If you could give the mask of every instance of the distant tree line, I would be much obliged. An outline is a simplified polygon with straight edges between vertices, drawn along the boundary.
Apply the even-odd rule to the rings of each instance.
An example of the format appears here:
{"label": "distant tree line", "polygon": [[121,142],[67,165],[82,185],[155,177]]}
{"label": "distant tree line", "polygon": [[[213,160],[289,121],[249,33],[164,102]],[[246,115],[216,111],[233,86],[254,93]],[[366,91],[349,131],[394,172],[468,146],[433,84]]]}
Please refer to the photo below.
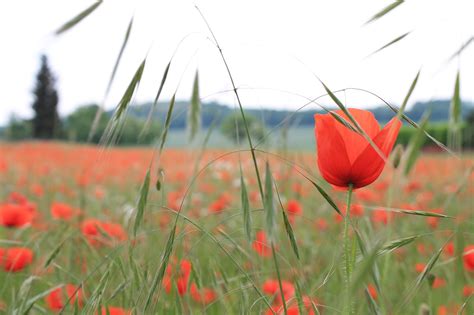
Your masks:
{"label": "distant tree line", "polygon": [[[47,57],[41,55],[41,65],[36,78],[36,84],[33,92],[34,100],[32,107],[34,111],[34,118],[27,120],[20,119],[13,115],[7,127],[0,129],[0,135],[11,140],[36,139],[56,139],[80,142],[87,142],[95,116],[99,108],[96,104],[79,107],[72,113],[61,119],[58,114],[58,106],[59,98],[55,86],[56,80],[49,67]],[[160,135],[169,107],[167,103],[158,103],[156,109],[149,125],[145,129],[145,122],[153,105],[148,103],[128,107],[126,122],[119,127],[119,135],[114,143],[131,145],[153,143]],[[246,114],[248,127],[251,137],[255,141],[262,141],[265,134],[265,128],[285,128],[305,126],[314,126],[314,114],[323,110],[306,109],[298,112],[287,110],[257,109],[247,109]],[[237,144],[247,140],[246,132],[240,112],[215,102],[202,104],[200,112],[200,125],[204,128],[209,128],[212,124],[220,126],[220,132]],[[448,136],[448,125],[450,100],[435,100],[428,102],[419,102],[406,111],[406,115],[415,121],[419,121],[427,110],[431,110],[430,123],[427,131],[437,139],[446,144]],[[461,114],[465,122],[462,128],[463,146],[468,147],[474,147],[474,103],[462,103]],[[170,127],[172,129],[185,129],[188,121],[189,102],[179,101],[174,104],[174,112]],[[98,123],[96,131],[90,142],[99,143],[113,114],[113,109],[102,115]],[[393,111],[385,105],[370,109],[379,122],[384,123],[390,120],[394,115]],[[398,143],[407,144],[415,132],[416,128],[404,127],[400,132]]]}
{"label": "distant tree line", "polygon": [[[56,80],[49,66],[47,57],[44,54],[41,58],[41,63],[39,71],[36,77],[36,83],[33,91],[34,99],[32,106],[34,113],[33,119],[24,120],[12,115],[7,127],[1,130],[5,138],[12,140],[19,140],[34,139],[49,140],[53,139],[74,141],[79,142],[84,142],[88,141],[89,135],[94,119],[99,107],[95,104],[80,107],[71,114],[61,119],[58,113],[58,106],[59,100],[58,93],[55,87]],[[161,130],[160,123],[155,121],[151,123],[145,128],[145,122],[141,119],[133,116],[129,116],[120,128],[120,131],[115,143],[131,145],[138,144],[149,144],[159,137]],[[102,115],[98,123],[96,131],[90,142],[95,143],[99,143],[107,127],[110,118],[109,115]],[[141,130],[145,130],[142,134]]]}
{"label": "distant tree line", "polygon": [[[251,108],[246,110],[246,114],[257,117],[266,127],[272,128],[286,124],[290,126],[314,126],[314,113],[324,113],[323,109],[306,109],[296,112],[292,110],[259,109]],[[427,110],[431,110],[430,123],[447,122],[449,119],[450,100],[436,100],[428,102],[417,102],[408,110],[404,113],[414,121],[419,121],[423,115]],[[203,103],[201,110],[201,117],[202,127],[207,128],[214,122],[220,125],[227,116],[232,115],[235,111],[234,109],[216,102],[210,102],[208,103]],[[189,108],[189,102],[183,101],[177,101],[174,106],[174,116],[171,125],[171,129],[182,129],[186,128],[187,118],[187,112]],[[394,116],[394,112],[386,105],[382,105],[369,109],[380,123],[386,123]],[[139,104],[129,107],[128,115],[144,119],[148,116],[152,103]],[[154,119],[164,122],[170,104],[160,102],[156,107],[154,114]],[[462,106],[462,116],[465,120],[470,112],[474,110],[474,103],[464,102]],[[112,115],[112,111],[107,114]]]}
{"label": "distant tree line", "polygon": [[[69,115],[59,121],[62,127],[61,132],[56,134],[54,138],[48,138],[52,139],[79,142],[87,142],[94,118],[99,107],[93,104],[81,107]],[[140,135],[145,126],[145,121],[132,116],[127,118],[120,130],[119,135],[115,143],[119,145],[126,145],[149,144],[154,142],[160,136],[162,128],[159,122],[152,122],[145,128],[145,132]],[[11,117],[9,125],[3,131],[5,138],[12,140],[20,140],[35,139],[33,129],[34,124],[33,120],[21,120],[15,117]],[[98,145],[107,127],[110,117],[102,114],[95,133],[90,142]]]}

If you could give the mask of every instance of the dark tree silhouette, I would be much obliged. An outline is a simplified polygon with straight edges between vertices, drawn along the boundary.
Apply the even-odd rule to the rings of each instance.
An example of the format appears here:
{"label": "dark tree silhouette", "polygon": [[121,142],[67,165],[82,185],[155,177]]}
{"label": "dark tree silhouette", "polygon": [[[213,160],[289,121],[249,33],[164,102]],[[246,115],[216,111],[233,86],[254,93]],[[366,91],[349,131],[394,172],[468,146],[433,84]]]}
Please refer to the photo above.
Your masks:
{"label": "dark tree silhouette", "polygon": [[49,67],[47,57],[44,55],[41,56],[41,67],[37,75],[37,81],[33,92],[35,97],[34,102],[32,106],[35,113],[32,123],[33,138],[46,139],[51,139],[59,136],[60,130],[60,121],[57,109],[58,105],[58,94],[55,88],[55,79]]}

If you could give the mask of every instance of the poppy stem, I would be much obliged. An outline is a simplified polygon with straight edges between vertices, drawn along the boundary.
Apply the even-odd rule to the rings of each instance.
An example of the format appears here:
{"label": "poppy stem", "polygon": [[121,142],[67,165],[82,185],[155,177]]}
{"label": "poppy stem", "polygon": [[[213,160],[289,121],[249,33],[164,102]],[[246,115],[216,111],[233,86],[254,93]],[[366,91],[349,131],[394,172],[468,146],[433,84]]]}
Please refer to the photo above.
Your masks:
{"label": "poppy stem", "polygon": [[346,211],[344,217],[344,231],[343,240],[344,244],[345,278],[345,298],[344,309],[343,314],[351,314],[351,296],[350,287],[352,268],[351,242],[352,244],[349,234],[350,212],[352,197],[353,184],[349,184],[348,189],[347,198],[347,202]]}

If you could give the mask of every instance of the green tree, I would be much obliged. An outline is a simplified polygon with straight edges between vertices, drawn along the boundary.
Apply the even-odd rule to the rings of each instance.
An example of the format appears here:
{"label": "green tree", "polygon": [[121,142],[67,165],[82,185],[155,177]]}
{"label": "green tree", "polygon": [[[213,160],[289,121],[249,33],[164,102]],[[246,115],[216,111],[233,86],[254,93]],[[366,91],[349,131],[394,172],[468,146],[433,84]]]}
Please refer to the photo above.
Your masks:
{"label": "green tree", "polygon": [[[226,116],[221,125],[221,132],[227,137],[235,143],[242,143],[243,141],[247,141],[246,131],[242,116],[240,112]],[[265,129],[263,124],[254,116],[247,113],[246,112],[245,116],[251,138],[256,141],[261,141],[264,137],[265,133]]]}
{"label": "green tree", "polygon": [[5,130],[5,137],[9,140],[22,140],[30,138],[32,130],[31,121],[19,119],[16,115],[12,115],[9,121],[8,125]]}
{"label": "green tree", "polygon": [[60,121],[57,109],[58,105],[58,94],[55,87],[55,79],[49,67],[47,57],[44,55],[41,56],[41,66],[37,76],[37,80],[35,88],[33,92],[35,98],[32,106],[35,114],[32,123],[32,134],[34,138],[45,139],[50,139],[58,137],[60,134]]}
{"label": "green tree", "polygon": [[464,147],[470,148],[474,148],[474,108],[467,117],[463,134]]}
{"label": "green tree", "polygon": [[[71,114],[67,116],[65,124],[67,133],[67,136],[69,140],[80,142],[86,142],[88,138],[91,127],[97,111],[99,107],[94,104],[83,106],[77,109]],[[108,117],[102,114],[95,134],[91,141],[94,143],[99,143],[100,139],[106,128],[108,121]]]}

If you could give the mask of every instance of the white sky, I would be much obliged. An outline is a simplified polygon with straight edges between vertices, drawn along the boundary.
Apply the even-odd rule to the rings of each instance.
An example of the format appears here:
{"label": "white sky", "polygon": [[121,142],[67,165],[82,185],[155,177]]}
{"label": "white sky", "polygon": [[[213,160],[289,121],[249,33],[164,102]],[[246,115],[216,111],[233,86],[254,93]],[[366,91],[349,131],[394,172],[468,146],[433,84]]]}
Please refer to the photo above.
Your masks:
{"label": "white sky", "polygon": [[[2,45],[0,51],[0,124],[4,124],[14,112],[23,117],[31,117],[32,91],[41,53],[45,52],[58,79],[61,115],[69,113],[79,105],[101,101],[130,18],[134,15],[135,19],[130,40],[123,57],[106,107],[114,108],[142,59],[149,53],[144,75],[135,101],[151,101],[156,93],[165,67],[180,41],[189,35],[179,48],[174,58],[162,98],[168,100],[178,87],[178,99],[189,99],[195,70],[199,67],[201,96],[212,95],[205,100],[216,100],[232,105],[236,103],[232,93],[215,93],[230,89],[230,83],[217,51],[207,38],[209,34],[194,5],[198,5],[210,23],[222,47],[238,86],[251,88],[240,90],[244,106],[257,106],[295,109],[305,103],[304,98],[277,91],[286,90],[312,98],[324,93],[313,73],[317,75],[333,90],[348,87],[358,87],[373,91],[394,104],[400,104],[418,69],[422,67],[422,74],[410,103],[420,100],[452,97],[456,68],[461,67],[461,92],[464,100],[474,100],[474,44],[458,59],[449,63],[445,62],[467,39],[474,35],[474,0],[408,0],[384,18],[366,26],[362,26],[371,16],[391,2],[376,0],[284,0],[204,0],[200,1],[184,0],[107,0],[92,14],[71,30],[58,37],[52,35],[55,29],[90,5],[92,1],[66,0],[23,0],[9,1],[1,0],[0,5],[0,36]],[[339,95],[348,105],[357,107],[378,104],[376,99],[358,91]],[[365,57],[391,40],[408,31],[413,31],[408,37],[370,58]]]}

